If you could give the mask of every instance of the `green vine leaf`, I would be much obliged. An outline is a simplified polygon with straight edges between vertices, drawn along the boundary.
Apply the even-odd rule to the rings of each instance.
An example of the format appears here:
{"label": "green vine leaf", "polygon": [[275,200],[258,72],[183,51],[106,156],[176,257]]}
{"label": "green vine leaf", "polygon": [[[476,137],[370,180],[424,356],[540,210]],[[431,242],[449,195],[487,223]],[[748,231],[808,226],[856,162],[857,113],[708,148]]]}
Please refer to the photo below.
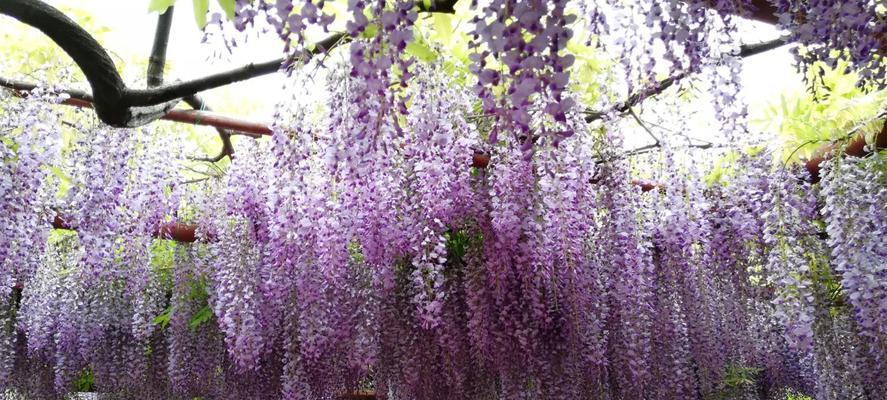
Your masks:
{"label": "green vine leaf", "polygon": [[169,325],[173,310],[172,311],[172,306],[169,306],[160,314],[155,317],[152,322],[156,325],[159,325],[161,329],[165,329]]}
{"label": "green vine leaf", "polygon": [[204,28],[207,22],[206,16],[209,10],[209,0],[192,0],[193,4],[195,21],[200,29]]}
{"label": "green vine leaf", "polygon": [[51,173],[59,179],[59,186],[56,195],[56,197],[62,198],[66,195],[72,186],[72,182],[70,177],[66,174],[65,174],[63,170],[57,166],[50,166],[49,169]]}
{"label": "green vine leaf", "polygon": [[150,0],[148,8],[148,12],[150,13],[154,12],[163,13],[170,7],[173,6],[176,0]]}
{"label": "green vine leaf", "polygon": [[72,383],[74,390],[78,392],[93,392],[95,389],[95,378],[92,369],[87,367],[83,370],[80,373],[74,380]]}
{"label": "green vine leaf", "polygon": [[216,0],[225,13],[226,17],[229,19],[233,19],[235,15],[235,10],[236,0]]}
{"label": "green vine leaf", "polygon": [[430,48],[425,44],[418,41],[411,41],[406,47],[405,52],[411,55],[424,62],[432,62],[437,59],[437,54]]}
{"label": "green vine leaf", "polygon": [[192,330],[196,330],[199,326],[211,319],[213,315],[212,311],[208,305],[205,305],[193,315],[189,323],[189,325]]}

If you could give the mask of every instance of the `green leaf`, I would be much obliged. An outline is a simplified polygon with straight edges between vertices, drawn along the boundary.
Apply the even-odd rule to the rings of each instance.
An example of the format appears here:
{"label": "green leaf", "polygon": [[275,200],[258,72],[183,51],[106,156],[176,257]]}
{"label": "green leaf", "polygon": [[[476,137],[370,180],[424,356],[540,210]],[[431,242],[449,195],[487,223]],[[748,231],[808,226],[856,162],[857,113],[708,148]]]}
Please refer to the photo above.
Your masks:
{"label": "green leaf", "polygon": [[430,31],[433,38],[438,40],[445,45],[449,45],[452,40],[454,30],[452,26],[453,17],[451,15],[440,13],[433,13],[432,15],[433,29]]}
{"label": "green leaf", "polygon": [[374,38],[378,32],[378,25],[371,23],[366,26],[364,32],[362,32],[360,36],[363,38],[368,39]]}
{"label": "green leaf", "polygon": [[161,329],[165,329],[169,324],[172,314],[172,306],[168,306],[164,311],[164,312],[156,316],[153,320],[153,324],[160,325]]}
{"label": "green leaf", "polygon": [[13,138],[6,136],[2,137],[0,137],[0,142],[4,143],[3,144],[14,152],[17,152],[19,145]]}
{"label": "green leaf", "polygon": [[413,56],[422,61],[427,62],[431,62],[437,59],[437,54],[431,49],[426,45],[417,41],[413,41],[406,45],[405,52],[408,54]]}
{"label": "green leaf", "polygon": [[76,377],[72,383],[74,391],[81,392],[93,392],[95,389],[95,382],[94,375],[91,368],[86,368]]}
{"label": "green leaf", "polygon": [[747,154],[752,157],[753,157],[760,153],[766,149],[764,146],[756,145],[758,146],[751,146],[745,149]]}
{"label": "green leaf", "polygon": [[56,194],[58,198],[65,196],[70,189],[72,185],[71,178],[64,173],[59,167],[55,166],[50,166],[49,168],[50,172],[60,180],[59,186]]}
{"label": "green leaf", "polygon": [[209,305],[205,305],[205,306],[196,312],[192,317],[189,323],[190,329],[196,329],[202,324],[208,321],[212,318],[213,314],[211,309],[210,309]]}
{"label": "green leaf", "polygon": [[216,0],[220,6],[224,11],[228,19],[233,19],[235,15],[235,10],[236,0]]}
{"label": "green leaf", "polygon": [[209,0],[192,0],[193,3],[195,20],[199,28],[204,28],[206,24],[207,20],[206,15],[209,9]]}
{"label": "green leaf", "polygon": [[154,240],[149,247],[150,261],[149,260],[152,270],[170,270],[173,268],[174,258],[176,246],[174,241],[168,240]]}
{"label": "green leaf", "polygon": [[169,7],[173,6],[176,0],[150,0],[148,8],[149,13],[153,12],[164,13]]}

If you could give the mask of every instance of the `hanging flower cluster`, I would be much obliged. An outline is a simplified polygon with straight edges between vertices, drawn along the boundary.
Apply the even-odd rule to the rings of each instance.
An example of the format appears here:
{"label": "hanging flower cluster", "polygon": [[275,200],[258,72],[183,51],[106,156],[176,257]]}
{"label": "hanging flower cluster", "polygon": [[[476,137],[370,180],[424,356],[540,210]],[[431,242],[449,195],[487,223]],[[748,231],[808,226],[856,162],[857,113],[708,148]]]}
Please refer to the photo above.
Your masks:
{"label": "hanging flower cluster", "polygon": [[54,219],[50,209],[53,193],[43,185],[52,173],[45,166],[51,164],[57,157],[61,143],[60,116],[57,111],[46,108],[46,103],[60,103],[65,97],[42,89],[32,92],[26,100],[18,102],[3,101],[4,111],[0,118],[0,170],[0,232],[0,295],[8,298],[11,288],[29,279],[35,272],[39,263],[39,255],[47,239],[47,232],[43,228]]}
{"label": "hanging flower cluster", "polygon": [[[472,21],[475,25],[472,44],[474,48],[472,70],[478,77],[476,91],[482,102],[484,112],[499,116],[501,123],[509,125],[503,128],[520,134],[527,143],[533,143],[533,133],[538,127],[531,127],[531,113],[537,96],[542,96],[545,111],[557,122],[566,122],[566,113],[572,109],[575,100],[563,95],[569,82],[568,70],[574,62],[574,56],[561,54],[573,33],[567,26],[575,20],[575,15],[566,15],[566,0],[548,1],[524,1],[494,0],[479,8],[479,15]],[[495,91],[503,91],[504,95],[496,96]],[[568,132],[558,134],[569,136]]]}
{"label": "hanging flower cluster", "polygon": [[[497,0],[471,3],[471,70],[476,80],[475,92],[483,112],[494,117],[501,129],[518,135],[528,152],[541,136],[558,141],[573,134],[564,124],[569,113],[576,112],[574,99],[566,94],[575,57],[564,50],[573,35],[572,26],[580,15],[594,42],[619,62],[608,100],[621,99],[661,82],[662,75],[673,81],[698,73],[704,75],[713,99],[712,104],[724,132],[732,140],[740,139],[747,133],[743,125],[748,111],[739,93],[739,42],[736,19],[773,11],[769,18],[791,33],[790,40],[804,45],[796,52],[803,70],[820,60],[832,67],[845,58],[861,73],[863,86],[883,87],[886,78],[882,56],[887,23],[878,2],[862,0],[843,2],[812,0],[697,0],[680,2],[599,0],[595,1]],[[349,40],[352,75],[364,79],[366,96],[390,97],[381,114],[394,107],[403,109],[406,100],[392,98],[401,96],[391,83],[408,84],[414,57],[404,50],[411,41],[418,13],[454,9],[455,0],[418,1],[348,0],[346,16],[338,21],[325,1],[307,0],[236,0],[232,21],[237,30],[244,31],[262,16],[284,41],[288,57],[285,67],[311,58],[311,45],[306,43],[306,33],[312,26],[328,32],[336,21],[342,25]],[[377,123],[370,115],[357,115],[370,132]],[[540,108],[551,120],[538,120],[531,115]],[[489,140],[498,140],[498,128]]]}
{"label": "hanging flower cluster", "polygon": [[595,44],[618,61],[615,83],[610,89],[619,101],[643,88],[658,85],[665,80],[680,81],[693,74],[700,74],[709,87],[716,117],[723,124],[721,131],[732,140],[744,134],[745,104],[739,95],[740,89],[738,84],[741,65],[736,54],[740,45],[734,16],[743,16],[752,6],[749,1],[714,1],[698,0],[683,2],[667,2],[651,0],[627,2],[608,0],[604,1],[584,1],[580,3]]}
{"label": "hanging flower cluster", "polygon": [[[36,398],[58,398],[89,381],[92,389],[121,398],[336,398],[357,390],[370,390],[387,398],[420,399],[449,398],[776,398],[795,391],[830,400],[884,394],[883,252],[885,182],[883,158],[833,161],[819,188],[783,168],[772,168],[766,154],[740,156],[726,184],[705,185],[700,166],[686,166],[666,148],[655,176],[660,189],[644,192],[631,181],[631,165],[611,152],[621,143],[615,124],[592,128],[580,117],[567,117],[563,127],[586,134],[538,144],[529,157],[519,134],[508,130],[492,146],[470,119],[475,94],[439,67],[419,65],[404,94],[409,110],[375,115],[372,135],[357,118],[363,104],[383,105],[381,97],[357,100],[367,83],[346,65],[327,71],[325,105],[307,108],[297,95],[279,106],[271,141],[241,142],[224,178],[182,186],[169,139],[148,130],[115,130],[89,124],[74,127],[79,133],[61,159],[55,137],[18,120],[27,113],[4,117],[4,168],[21,164],[31,149],[42,149],[32,193],[54,192],[57,184],[45,167],[54,164],[71,184],[55,211],[75,230],[50,232],[48,219],[27,228],[41,240],[13,241],[6,266],[30,265],[27,274],[10,268],[9,301],[0,304],[0,383],[5,390]],[[158,224],[181,220],[197,225],[197,243],[174,243],[156,237]],[[32,221],[34,210],[13,208],[12,197],[2,198],[12,221]],[[471,169],[472,157],[479,150],[491,155],[488,167]],[[294,76],[291,93],[307,88]]]}
{"label": "hanging flower cluster", "polygon": [[[331,399],[367,389],[390,399],[593,399],[784,398],[786,393],[803,393],[825,399],[880,399],[887,390],[887,320],[885,316],[887,177],[883,153],[865,160],[832,160],[819,187],[785,168],[773,168],[766,154],[738,156],[735,173],[723,183],[704,184],[702,166],[684,165],[668,147],[655,167],[656,190],[644,191],[631,181],[632,165],[612,152],[622,144],[618,124],[589,125],[575,109],[575,97],[567,90],[573,58],[565,50],[574,20],[567,1],[493,0],[473,4],[470,77],[456,76],[438,64],[421,65],[405,52],[425,1],[349,0],[344,27],[351,40],[346,65],[326,65],[324,97],[305,92],[299,76],[290,77],[292,98],[279,104],[269,141],[240,142],[223,178],[182,185],[175,142],[151,130],[112,129],[92,123],[64,125],[74,131],[63,147],[60,112],[36,104],[65,98],[39,89],[21,101],[1,98],[0,135],[0,391],[29,398],[59,398],[88,388],[123,399]],[[748,12],[755,1],[630,2],[611,0],[581,6],[601,47],[618,54],[627,93],[654,81],[664,67],[675,77],[702,71],[719,91],[713,105],[724,121],[737,121],[725,134],[741,131],[744,108],[734,102],[737,72],[732,16]],[[785,24],[816,59],[830,59],[808,35],[840,49],[874,82],[884,78],[871,38],[884,32],[873,2],[850,2],[840,7],[812,0],[777,3]],[[261,15],[287,43],[291,62],[306,55],[306,31],[312,24],[327,30],[334,21],[321,1],[235,1],[234,26],[244,30]],[[195,243],[170,243],[159,226],[180,221],[195,225],[198,239]],[[816,17],[848,15],[862,9],[869,19],[818,23]],[[483,166],[471,167],[476,152],[490,157]],[[50,231],[53,221],[73,230]],[[663,48],[666,66],[654,63]],[[851,44],[848,31],[865,39]],[[306,106],[299,98],[322,100]]]}
{"label": "hanging flower cluster", "polygon": [[[868,355],[876,362],[884,363],[887,339],[887,315],[884,308],[887,285],[885,279],[887,260],[887,251],[882,235],[887,229],[885,198],[887,177],[884,158],[880,157],[869,160],[836,159],[829,163],[822,185],[826,203],[823,208],[829,245],[834,262],[832,267],[838,276],[847,300],[852,307],[854,319],[861,334],[862,346],[868,349]],[[882,375],[874,379],[886,380]]]}
{"label": "hanging flower cluster", "polygon": [[[635,85],[658,81],[657,74],[672,70],[672,76],[682,71],[700,72],[703,67],[717,61],[716,58],[728,53],[733,49],[720,47],[726,42],[727,46],[734,42],[732,35],[735,29],[731,22],[732,16],[742,11],[730,1],[716,3],[727,3],[727,7],[716,10],[707,1],[665,2],[647,0],[627,3],[614,0],[601,1],[585,1],[582,5],[588,15],[587,21],[589,30],[596,35],[597,44],[616,57],[624,70],[623,74],[630,93]],[[670,65],[660,65],[657,60],[664,60]]]}
{"label": "hanging flower cluster", "polygon": [[[167,140],[157,139],[148,131],[112,130],[94,125],[67,124],[73,132],[90,132],[78,141],[66,141],[62,158],[61,112],[37,101],[59,102],[65,98],[39,89],[30,93],[26,101],[9,103],[12,113],[4,114],[2,142],[11,150],[2,165],[11,167],[12,188],[2,202],[11,219],[7,257],[4,266],[9,266],[4,292],[3,384],[16,387],[38,398],[50,398],[72,390],[72,383],[87,372],[98,382],[95,389],[108,392],[135,393],[134,382],[145,383],[140,377],[152,374],[162,381],[165,374],[150,368],[161,365],[144,356],[145,350],[160,346],[153,321],[165,301],[163,279],[151,268],[153,243],[151,237],[161,222],[167,221],[174,206],[179,156]],[[78,234],[46,231],[53,221],[78,230]]]}
{"label": "hanging flower cluster", "polygon": [[849,60],[860,73],[861,77],[860,84],[883,88],[887,83],[887,68],[884,63],[883,53],[887,46],[887,17],[884,13],[883,5],[876,2],[862,0],[842,1],[838,2],[818,0],[798,1],[779,0],[770,2],[776,7],[780,25],[790,31],[792,39],[804,45],[802,49],[795,50],[803,69],[808,69],[815,61],[824,61],[829,67],[834,68],[840,60]]}
{"label": "hanging flower cluster", "polygon": [[[325,0],[312,0],[296,1],[278,0],[274,1],[266,0],[235,0],[232,22],[237,31],[243,31],[254,25],[256,17],[262,17],[276,32],[285,43],[285,51],[288,55],[287,65],[310,58],[306,44],[306,29],[310,26],[318,26],[326,33],[335,19],[334,15],[323,10]],[[214,16],[214,22],[220,22],[220,16]]]}
{"label": "hanging flower cluster", "polygon": [[0,257],[0,332],[0,384],[8,386],[15,365],[16,353],[21,351],[18,341],[16,326],[16,302],[13,289],[34,278],[42,262],[41,256],[49,234],[45,227],[52,219],[50,208],[52,195],[44,184],[50,174],[44,166],[52,163],[57,156],[61,142],[58,111],[47,109],[44,102],[57,103],[65,98],[55,93],[41,89],[33,91],[27,99],[16,103],[1,98],[5,113],[0,117],[0,191]]}
{"label": "hanging flower cluster", "polygon": [[807,181],[802,177],[797,177],[789,173],[773,174],[770,191],[764,198],[771,203],[765,214],[765,240],[770,247],[767,257],[767,278],[779,288],[775,302],[778,312],[787,328],[787,337],[794,346],[809,351],[813,344],[814,298],[812,276],[811,265],[815,265],[816,258],[822,256],[824,251],[824,242],[818,238],[818,229],[814,223],[818,215],[816,192],[809,187],[804,187],[796,183]]}

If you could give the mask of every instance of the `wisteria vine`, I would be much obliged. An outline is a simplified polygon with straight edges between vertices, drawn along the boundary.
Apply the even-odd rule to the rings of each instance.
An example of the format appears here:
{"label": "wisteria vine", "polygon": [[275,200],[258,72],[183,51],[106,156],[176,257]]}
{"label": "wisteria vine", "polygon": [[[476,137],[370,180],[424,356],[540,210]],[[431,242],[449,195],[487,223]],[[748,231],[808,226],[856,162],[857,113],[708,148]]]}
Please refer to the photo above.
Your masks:
{"label": "wisteria vine", "polygon": [[[235,1],[233,24],[243,31],[263,17],[286,42],[290,67],[308,59],[307,31],[312,25],[329,32],[338,21],[351,39],[344,63],[328,62],[311,77],[294,72],[287,79],[287,97],[276,108],[271,140],[241,140],[223,175],[185,182],[179,143],[161,129],[112,129],[80,114],[72,124],[55,105],[67,97],[45,88],[0,99],[0,388],[9,397],[51,399],[86,390],[131,399],[331,399],[367,392],[389,399],[784,399],[789,392],[824,399],[885,399],[887,378],[887,156],[831,158],[818,185],[792,167],[773,163],[768,151],[736,149],[732,174],[712,183],[703,163],[686,162],[668,140],[649,166],[639,167],[620,155],[623,127],[614,113],[587,119],[569,85],[575,58],[565,50],[581,13],[601,50],[618,53],[615,70],[626,87],[604,95],[604,104],[654,82],[663,70],[676,80],[702,71],[719,91],[713,104],[730,139],[742,136],[744,109],[736,95],[735,19],[761,3],[752,1],[592,2],[491,0],[471,4],[469,66],[463,70],[405,55],[427,1],[350,0],[339,22],[323,1]],[[848,2],[839,9],[818,1],[786,1],[775,4],[781,23],[804,45],[803,56],[829,61],[837,48],[860,69],[864,86],[884,80],[873,36],[883,32],[882,13],[868,2]],[[194,244],[168,241],[157,227],[174,221],[197,227]],[[816,22],[822,16],[844,16],[863,10],[874,17],[867,21]],[[644,191],[631,180],[639,169],[659,183]],[[490,158],[484,165],[471,167],[476,153]],[[50,230],[55,219],[69,229]]]}
{"label": "wisteria vine", "polygon": [[[541,146],[528,158],[518,135],[506,135],[493,147],[470,120],[473,92],[439,69],[419,67],[408,92],[411,110],[398,123],[382,117],[376,141],[358,148],[352,85],[363,83],[344,65],[328,72],[329,106],[312,113],[296,97],[280,104],[271,142],[242,142],[225,178],[182,186],[170,144],[148,130],[113,130],[89,124],[68,127],[85,133],[60,164],[48,157],[73,184],[63,196],[37,196],[61,184],[38,168],[33,191],[35,199],[61,200],[73,231],[49,233],[48,224],[28,228],[42,233],[40,242],[13,242],[38,254],[27,274],[7,263],[3,272],[24,287],[5,313],[2,349],[4,387],[24,395],[61,396],[89,375],[96,390],[124,398],[330,398],[365,389],[390,398],[663,398],[763,395],[772,399],[790,390],[833,399],[848,393],[874,399],[884,390],[883,253],[884,158],[831,161],[821,185],[811,186],[760,154],[737,159],[738,175],[724,184],[703,184],[699,167],[680,168],[670,149],[663,154],[662,190],[645,192],[631,182],[627,161],[601,156],[620,141],[613,124],[606,133],[586,134]],[[201,239],[191,245],[152,238],[151,225],[173,220],[196,223]],[[39,124],[4,138],[4,143],[43,143],[59,133],[37,136]],[[474,150],[492,153],[489,168],[468,169]],[[22,160],[33,147],[7,146],[8,160]],[[563,122],[576,131],[595,132],[581,117]],[[131,144],[123,150],[105,145],[110,136]],[[22,221],[32,211],[9,208]],[[17,119],[2,126],[21,126]]]}

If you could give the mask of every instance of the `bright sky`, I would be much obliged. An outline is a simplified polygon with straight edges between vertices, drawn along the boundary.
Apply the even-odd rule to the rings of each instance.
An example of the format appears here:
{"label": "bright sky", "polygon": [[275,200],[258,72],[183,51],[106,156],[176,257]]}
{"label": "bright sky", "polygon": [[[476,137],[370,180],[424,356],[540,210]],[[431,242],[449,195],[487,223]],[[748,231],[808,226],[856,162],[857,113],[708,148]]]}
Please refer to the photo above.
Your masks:
{"label": "bright sky", "polygon": [[[260,39],[252,39],[247,46],[240,46],[232,56],[222,59],[213,56],[214,47],[201,43],[204,35],[196,26],[191,1],[181,1],[175,13],[167,58],[170,68],[165,78],[185,80],[241,66],[250,62],[270,60],[281,56],[282,45],[275,35],[266,35]],[[157,13],[147,13],[149,0],[46,0],[51,4],[62,9],[78,9],[93,17],[93,23],[108,28],[108,32],[103,35],[103,44],[112,54],[125,60],[147,59],[152,43],[157,17]],[[787,90],[801,88],[801,82],[792,65],[792,59],[786,47],[745,59],[743,76],[744,94],[750,104],[764,104],[778,99],[780,94]],[[274,74],[218,89],[204,94],[209,105],[218,111],[234,116],[258,120],[270,120],[273,110],[273,106],[281,94],[282,78],[281,74]],[[742,26],[743,43],[754,43],[778,37],[779,33],[769,25],[755,23]],[[216,7],[215,2],[210,2],[212,7]]]}

